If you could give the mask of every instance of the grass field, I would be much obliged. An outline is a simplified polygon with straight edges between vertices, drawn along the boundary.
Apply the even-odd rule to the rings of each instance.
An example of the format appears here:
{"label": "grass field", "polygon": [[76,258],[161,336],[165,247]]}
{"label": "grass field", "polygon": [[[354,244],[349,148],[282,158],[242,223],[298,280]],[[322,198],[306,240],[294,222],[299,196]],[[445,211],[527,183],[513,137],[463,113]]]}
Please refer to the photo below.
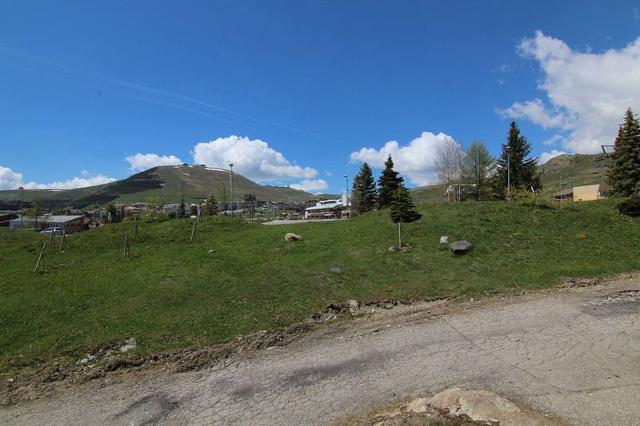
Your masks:
{"label": "grass field", "polygon": [[[0,373],[54,358],[62,362],[71,362],[103,345],[135,336],[141,353],[223,341],[258,330],[279,328],[303,320],[329,303],[348,299],[417,298],[490,293],[512,288],[531,289],[554,285],[564,277],[592,276],[640,269],[640,222],[617,214],[614,199],[600,202],[568,204],[564,207],[549,209],[497,202],[422,205],[423,220],[405,226],[405,239],[411,248],[406,252],[391,252],[387,249],[396,242],[396,229],[385,212],[368,214],[349,221],[278,226],[265,226],[212,218],[199,225],[197,242],[190,243],[191,220],[177,220],[154,224],[141,224],[138,241],[132,242],[130,259],[122,261],[122,242],[125,231],[131,235],[132,223],[124,223],[69,236],[65,252],[48,251],[45,272],[32,273],[43,237],[37,234],[0,231]],[[439,248],[439,236],[448,234],[451,240],[465,238],[475,245],[470,253],[458,258]],[[285,242],[282,235],[293,230],[305,238],[296,243]]]}

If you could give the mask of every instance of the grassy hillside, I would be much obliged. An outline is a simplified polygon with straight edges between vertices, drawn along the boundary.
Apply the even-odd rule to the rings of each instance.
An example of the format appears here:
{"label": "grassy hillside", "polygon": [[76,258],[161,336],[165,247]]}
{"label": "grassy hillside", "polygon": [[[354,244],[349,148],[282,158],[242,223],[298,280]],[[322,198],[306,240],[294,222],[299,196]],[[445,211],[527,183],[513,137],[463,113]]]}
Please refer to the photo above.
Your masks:
{"label": "grassy hillside", "polygon": [[[61,207],[72,206],[78,208],[96,205],[102,205],[109,202],[140,202],[149,199],[159,202],[178,202],[183,195],[186,201],[202,200],[212,193],[221,200],[225,192],[229,198],[230,190],[229,174],[227,171],[210,169],[203,167],[183,165],[184,166],[166,166],[156,167],[115,182],[99,186],[62,191],[42,190],[24,190],[24,201],[30,201],[39,197],[47,207]],[[234,174],[233,182],[234,188],[234,199],[238,201],[244,199],[244,194],[253,194],[261,201],[290,202],[304,202],[314,197],[312,194],[286,187],[260,185],[238,174]],[[20,200],[19,190],[0,191],[0,201]]]}
{"label": "grassy hillside", "polygon": [[447,197],[446,193],[447,185],[445,184],[434,184],[425,186],[412,188],[410,191],[412,197],[415,203],[419,204],[427,202],[438,201],[446,201]]}
{"label": "grassy hillside", "polygon": [[605,167],[605,163],[597,160],[597,155],[591,155],[575,154],[571,155],[565,154],[553,158],[540,167],[539,171],[544,193],[550,194],[554,193],[561,189],[576,186],[601,183],[602,175],[602,167]]}
{"label": "grassy hillside", "polygon": [[[377,212],[342,222],[297,224],[289,226],[265,226],[213,218],[200,224],[197,242],[190,243],[191,221],[186,219],[141,225],[139,239],[131,244],[131,259],[122,261],[121,250],[124,232],[131,234],[131,223],[123,223],[70,236],[66,252],[50,251],[46,257],[46,272],[32,273],[43,237],[38,234],[0,231],[0,372],[54,357],[63,362],[77,360],[80,355],[135,335],[142,353],[228,340],[258,330],[279,328],[304,319],[333,301],[397,298],[408,299],[502,291],[509,288],[530,289],[554,285],[564,277],[589,276],[640,269],[640,222],[617,214],[613,200],[591,203],[576,203],[549,210],[499,202],[424,204],[422,220],[405,226],[405,236],[410,248],[406,253],[387,251],[396,241],[397,231],[386,212]],[[440,235],[449,235],[451,240],[466,238],[475,245],[470,254],[456,258],[438,245]],[[284,242],[283,235],[292,230],[305,238],[295,243]]]}

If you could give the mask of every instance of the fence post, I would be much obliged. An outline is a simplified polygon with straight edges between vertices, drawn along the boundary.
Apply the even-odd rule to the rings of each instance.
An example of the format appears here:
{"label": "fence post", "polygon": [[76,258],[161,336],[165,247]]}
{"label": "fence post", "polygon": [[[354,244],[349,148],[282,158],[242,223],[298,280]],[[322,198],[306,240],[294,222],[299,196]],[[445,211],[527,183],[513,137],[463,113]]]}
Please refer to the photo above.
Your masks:
{"label": "fence post", "polygon": [[129,248],[128,235],[129,234],[125,233],[124,243],[123,252],[123,259],[127,259],[129,252]]}
{"label": "fence post", "polygon": [[59,248],[60,251],[64,251],[65,245],[66,234],[66,230],[63,230],[63,232]]}
{"label": "fence post", "polygon": [[193,225],[191,235],[190,241],[193,242],[196,237],[196,228],[197,222],[194,222]]}
{"label": "fence post", "polygon": [[37,270],[42,260],[42,267],[44,270],[44,258],[46,246],[46,240],[43,244],[41,251],[34,269],[33,272],[35,273]]}

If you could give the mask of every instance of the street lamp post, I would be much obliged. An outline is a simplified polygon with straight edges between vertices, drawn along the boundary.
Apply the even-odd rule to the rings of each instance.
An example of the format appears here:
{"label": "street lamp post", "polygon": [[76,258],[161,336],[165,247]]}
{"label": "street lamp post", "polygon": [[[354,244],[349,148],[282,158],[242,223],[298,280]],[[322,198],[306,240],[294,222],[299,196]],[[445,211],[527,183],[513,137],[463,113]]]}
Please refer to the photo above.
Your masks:
{"label": "street lamp post", "polygon": [[346,200],[348,204],[349,190],[348,179],[348,175],[345,174],[344,176],[345,180],[345,190]]}
{"label": "street lamp post", "polygon": [[21,222],[20,226],[21,230],[24,230],[23,215],[24,217],[23,200],[23,195],[24,189],[21,185],[21,187],[19,187],[20,193],[20,209],[19,207]]}
{"label": "street lamp post", "polygon": [[233,163],[231,163],[229,164],[230,170],[230,188],[231,208],[231,213],[233,216],[234,204],[233,183]]}

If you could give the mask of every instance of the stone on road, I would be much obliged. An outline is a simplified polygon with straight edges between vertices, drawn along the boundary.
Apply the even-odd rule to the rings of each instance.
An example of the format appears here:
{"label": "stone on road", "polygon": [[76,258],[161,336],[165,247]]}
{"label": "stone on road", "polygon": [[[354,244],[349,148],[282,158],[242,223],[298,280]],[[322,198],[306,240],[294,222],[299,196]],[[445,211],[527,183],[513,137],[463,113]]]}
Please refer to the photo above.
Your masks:
{"label": "stone on road", "polygon": [[505,302],[495,300],[452,313],[433,317],[417,311],[391,319],[364,318],[312,339],[307,338],[206,370],[177,374],[155,374],[104,385],[96,381],[75,390],[69,390],[51,397],[0,409],[0,424],[274,424],[328,424],[409,396],[432,395],[452,387],[491,391],[511,401],[556,415],[580,425],[628,425],[640,423],[640,313],[638,277],[631,277],[606,285],[558,290],[519,298]]}

